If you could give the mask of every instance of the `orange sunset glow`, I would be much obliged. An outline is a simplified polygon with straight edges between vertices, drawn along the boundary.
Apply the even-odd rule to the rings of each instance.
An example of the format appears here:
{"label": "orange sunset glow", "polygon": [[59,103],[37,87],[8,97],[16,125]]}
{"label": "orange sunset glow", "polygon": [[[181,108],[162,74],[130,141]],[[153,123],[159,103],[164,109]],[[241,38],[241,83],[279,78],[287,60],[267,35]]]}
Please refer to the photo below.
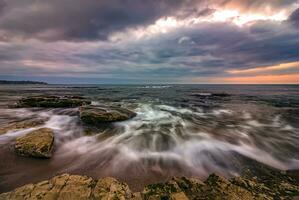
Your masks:
{"label": "orange sunset glow", "polygon": [[261,75],[245,77],[239,77],[223,78],[215,79],[218,83],[222,83],[224,82],[230,84],[297,84],[299,80],[299,73],[295,74],[285,75]]}

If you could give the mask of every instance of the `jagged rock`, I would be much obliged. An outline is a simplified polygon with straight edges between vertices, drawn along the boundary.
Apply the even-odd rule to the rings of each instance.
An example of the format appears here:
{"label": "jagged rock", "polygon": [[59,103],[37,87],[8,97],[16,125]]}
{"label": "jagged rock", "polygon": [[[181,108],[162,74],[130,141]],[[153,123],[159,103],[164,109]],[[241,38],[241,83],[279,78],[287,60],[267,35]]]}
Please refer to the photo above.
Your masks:
{"label": "jagged rock", "polygon": [[80,97],[81,98],[79,98],[75,96],[68,97],[50,96],[34,96],[36,97],[31,97],[23,98],[17,103],[16,107],[37,107],[56,108],[65,108],[78,107],[83,105],[87,105],[91,104],[91,101],[85,99]]}
{"label": "jagged rock", "polygon": [[[241,177],[234,178],[230,180],[214,174],[210,175],[204,183],[196,179],[190,178],[174,178],[165,183],[152,184],[146,187],[142,192],[132,193],[127,184],[118,182],[116,179],[110,178],[106,178],[95,180],[86,176],[63,174],[64,175],[57,176],[47,181],[43,181],[36,184],[30,184],[17,188],[11,192],[0,194],[0,200],[31,199],[45,199],[49,200],[64,199],[93,199],[110,200],[114,199],[127,200],[159,200],[163,199],[176,200],[203,199],[214,200],[240,200],[238,199],[249,200],[255,199],[259,200],[282,199],[291,199],[297,196],[296,193],[289,193],[287,192],[278,194],[276,190],[270,191],[266,185],[255,180],[251,180]],[[299,185],[288,183],[290,187],[295,188]],[[299,189],[296,189],[297,193]]]}
{"label": "jagged rock", "polygon": [[153,184],[146,186],[141,195],[143,199],[149,199],[151,200],[163,198],[164,199],[170,199],[171,195],[174,194],[183,192],[175,180],[171,180],[165,183],[161,183]]}
{"label": "jagged rock", "polygon": [[207,179],[204,183],[198,180],[190,178],[175,178],[170,181],[163,183],[153,184],[146,187],[142,193],[142,197],[146,200],[159,199],[163,198],[166,199],[212,199],[210,200],[219,199],[230,199],[234,200],[245,199],[254,199],[250,192],[229,182],[229,180],[214,174]]}
{"label": "jagged rock", "polygon": [[178,192],[180,193],[175,193],[170,195],[170,200],[189,200],[189,199],[185,194],[184,192]]}
{"label": "jagged rock", "polygon": [[53,178],[48,181],[43,181],[39,183],[35,184],[29,184],[16,189],[12,192],[1,194],[0,197],[1,200],[10,199],[28,199],[32,200],[43,199],[51,200],[58,199],[70,200],[77,199],[90,199],[91,197],[92,189],[94,185],[94,180],[86,176],[73,175],[63,174],[64,175],[57,176]]}
{"label": "jagged rock", "polygon": [[26,199],[35,200],[39,199],[54,200],[58,199],[69,200],[77,200],[91,199],[108,200],[117,199],[121,200],[132,199],[135,197],[127,185],[119,182],[115,179],[111,178],[106,178],[98,180],[98,181],[86,176],[64,174],[59,176],[54,177],[48,181],[43,181],[36,184],[30,184],[17,188],[9,193],[0,194],[0,200],[11,200]]}
{"label": "jagged rock", "polygon": [[275,195],[271,189],[267,187],[262,183],[255,182],[257,181],[255,180],[251,180],[241,177],[235,177],[237,178],[233,178],[231,181],[233,184],[241,187],[255,194],[259,194],[263,193],[268,195],[273,196]]}
{"label": "jagged rock", "polygon": [[90,124],[95,125],[99,123],[107,122],[111,122],[122,121],[127,120],[136,116],[136,113],[126,109],[118,107],[106,106],[82,106],[80,109],[80,117],[83,122],[87,124]]}
{"label": "jagged rock", "polygon": [[0,135],[3,134],[7,133],[9,131],[28,128],[39,126],[43,124],[44,122],[45,121],[40,119],[36,119],[34,120],[26,120],[18,122],[12,122],[3,127],[0,128]]}
{"label": "jagged rock", "polygon": [[222,200],[238,200],[240,199],[245,200],[249,200],[254,199],[252,194],[248,191],[238,186],[233,184],[228,180],[224,178],[214,174],[211,174],[205,182],[207,184],[202,188],[201,198],[205,199]]}
{"label": "jagged rock", "polygon": [[296,180],[297,180],[298,184],[299,182],[299,170],[288,170],[287,172],[286,170],[286,175]]}
{"label": "jagged rock", "polygon": [[68,200],[77,199],[89,199],[91,196],[92,188],[94,184],[94,183],[93,179],[85,176],[73,175],[71,176],[69,176],[69,178],[63,188],[60,190],[59,195],[59,199],[70,199]]}
{"label": "jagged rock", "polygon": [[260,194],[262,193],[273,198],[280,198],[286,196],[295,196],[299,195],[299,181],[298,170],[281,171],[271,167],[258,162],[254,160],[240,157],[242,162],[238,166],[243,169],[243,172],[240,177],[233,178],[231,181],[234,184],[238,185],[256,194]]}
{"label": "jagged rock", "polygon": [[132,199],[134,196],[132,192],[130,190],[127,184],[118,182],[117,180],[113,178],[108,177],[103,179],[98,180],[98,181],[93,191],[93,197],[96,199],[106,200],[115,199],[124,200],[128,199]]}
{"label": "jagged rock", "polygon": [[47,158],[51,157],[51,155],[53,148],[54,139],[54,135],[52,130],[47,128],[42,128],[37,130],[36,130],[29,133],[24,136],[20,137],[16,139],[15,148],[16,153],[23,156],[30,156],[34,157]]}
{"label": "jagged rock", "polygon": [[196,195],[200,194],[202,192],[202,188],[205,184],[201,181],[197,179],[193,178],[189,178],[184,177],[180,178],[173,178],[173,179],[184,192],[190,199],[192,199],[196,197]]}

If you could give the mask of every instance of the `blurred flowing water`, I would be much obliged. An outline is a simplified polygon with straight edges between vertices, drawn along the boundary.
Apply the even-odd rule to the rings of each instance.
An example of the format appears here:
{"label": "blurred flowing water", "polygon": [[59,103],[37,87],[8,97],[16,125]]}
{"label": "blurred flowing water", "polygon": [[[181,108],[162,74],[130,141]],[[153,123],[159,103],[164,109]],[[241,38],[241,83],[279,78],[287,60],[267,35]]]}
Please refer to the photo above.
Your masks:
{"label": "blurred flowing water", "polygon": [[[0,136],[0,192],[6,191],[26,183],[39,181],[60,173],[68,173],[89,175],[95,178],[111,176],[127,182],[133,190],[140,190],[146,184],[166,180],[173,176],[191,176],[204,179],[211,173],[216,172],[228,177],[242,174],[242,161],[240,157],[248,158],[281,170],[299,169],[299,86],[295,85],[144,85],[129,85],[125,86],[109,85],[48,85],[44,86],[32,85],[23,86],[13,85],[0,85],[0,126],[4,126],[8,123],[29,119],[43,119],[45,123],[37,127],[8,132]],[[78,109],[51,109],[29,108],[12,109],[7,107],[20,98],[33,95],[55,95],[68,96],[81,95],[91,99],[93,105],[116,105],[135,111],[138,115],[131,120],[103,125],[97,129],[84,126],[77,115]],[[15,155],[13,148],[15,138],[41,127],[53,128],[55,135],[54,153],[52,159],[44,159],[24,158]]]}

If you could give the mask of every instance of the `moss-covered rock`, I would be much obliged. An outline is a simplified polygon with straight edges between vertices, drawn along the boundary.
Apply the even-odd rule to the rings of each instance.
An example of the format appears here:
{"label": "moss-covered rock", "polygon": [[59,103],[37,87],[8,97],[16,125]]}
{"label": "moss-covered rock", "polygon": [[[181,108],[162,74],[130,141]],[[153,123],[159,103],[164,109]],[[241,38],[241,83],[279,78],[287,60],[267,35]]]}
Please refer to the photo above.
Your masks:
{"label": "moss-covered rock", "polygon": [[69,97],[49,96],[36,96],[32,97],[28,97],[20,99],[16,105],[16,107],[20,107],[18,108],[25,107],[36,107],[55,108],[67,108],[78,107],[83,105],[87,105],[91,104],[91,101],[87,100],[88,99],[81,98],[74,96]]}
{"label": "moss-covered rock", "polygon": [[233,184],[228,180],[222,177],[215,174],[211,174],[205,182],[207,184],[202,188],[201,197],[202,199],[225,200],[238,200],[240,199],[245,200],[249,200],[254,199],[253,196],[250,191],[247,191],[247,190],[243,188]]}
{"label": "moss-covered rock", "polygon": [[260,194],[262,193],[272,197],[278,199],[282,197],[297,196],[299,195],[299,181],[298,170],[294,170],[282,171],[261,163],[254,160],[243,157],[241,157],[241,163],[238,164],[239,168],[243,168],[241,171],[241,176],[231,179],[231,182],[244,188],[256,194]]}
{"label": "moss-covered rock", "polygon": [[182,190],[174,179],[171,180],[165,183],[161,183],[153,184],[146,186],[141,194],[142,198],[145,199],[161,199],[159,198],[166,199],[170,199],[171,195],[174,194],[183,192]]}
{"label": "moss-covered rock", "polygon": [[122,121],[127,120],[136,116],[136,113],[126,109],[118,107],[106,106],[83,106],[81,107],[80,108],[80,117],[83,122],[87,124],[96,125],[100,123],[111,122]]}
{"label": "moss-covered rock", "polygon": [[47,128],[42,128],[31,132],[24,136],[16,138],[15,148],[15,152],[19,155],[24,156],[38,157],[43,158],[47,158],[51,157],[51,155],[53,148],[54,139],[54,135],[52,130]]}
{"label": "moss-covered rock", "polygon": [[0,135],[3,134],[7,133],[8,131],[12,131],[22,129],[30,128],[42,125],[44,122],[44,120],[38,119],[28,119],[30,120],[25,120],[21,121],[8,123],[8,124],[2,127],[0,127]]}

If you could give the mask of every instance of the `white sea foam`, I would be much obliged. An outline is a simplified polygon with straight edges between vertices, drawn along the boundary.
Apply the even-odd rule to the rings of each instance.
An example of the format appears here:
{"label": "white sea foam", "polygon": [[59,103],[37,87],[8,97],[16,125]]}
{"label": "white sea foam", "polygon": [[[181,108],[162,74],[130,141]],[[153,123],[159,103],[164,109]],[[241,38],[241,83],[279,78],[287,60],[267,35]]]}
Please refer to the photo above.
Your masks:
{"label": "white sea foam", "polygon": [[230,110],[224,109],[219,109],[217,110],[213,110],[212,114],[213,113],[215,115],[231,115],[234,113]]}
{"label": "white sea foam", "polygon": [[[196,126],[191,122],[186,120],[180,115],[197,115],[197,112],[186,109],[176,108],[171,106],[159,105],[141,104],[136,110],[137,116],[131,120],[114,124],[119,128],[123,127],[123,132],[119,134],[113,135],[104,140],[98,140],[102,133],[95,136],[85,136],[64,143],[58,152],[61,157],[76,154],[80,156],[80,160],[68,166],[71,169],[79,168],[87,163],[93,166],[102,167],[107,165],[109,171],[115,173],[120,170],[119,166],[121,165],[123,171],[127,168],[136,167],[136,173],[140,173],[146,169],[150,169],[161,173],[166,170],[183,170],[198,175],[206,175],[215,171],[224,174],[236,175],[237,171],[233,166],[233,160],[236,153],[282,170],[292,167],[298,167],[298,160],[293,158],[285,158],[283,161],[273,155],[255,144],[254,140],[246,130],[250,131],[255,127],[261,127],[250,121],[248,129],[234,130],[234,136],[227,140],[225,134],[220,137],[213,136],[212,132],[197,131],[191,126]],[[219,112],[214,116],[228,118],[226,117],[234,114],[228,110],[218,110]],[[245,125],[248,124],[248,120],[244,120]],[[275,123],[267,125],[275,127]],[[272,148],[270,140],[267,144]],[[233,139],[234,143],[229,141]]]}
{"label": "white sea foam", "polygon": [[[200,176],[204,176],[216,171],[223,174],[234,175],[238,173],[233,163],[236,154],[238,154],[279,169],[286,169],[299,167],[299,162],[297,158],[291,157],[278,150],[276,146],[295,143],[299,140],[296,136],[296,129],[286,123],[279,117],[270,118],[267,122],[261,123],[259,119],[254,119],[254,114],[242,112],[238,113],[228,109],[215,109],[205,112],[201,109],[181,108],[168,105],[139,104],[135,111],[138,115],[130,120],[113,124],[113,128],[106,131],[99,131],[97,135],[85,136],[77,116],[58,115],[48,111],[39,115],[50,116],[48,120],[42,127],[48,127],[55,131],[56,150],[55,155],[52,159],[53,164],[72,158],[63,168],[70,170],[75,170],[84,167],[94,170],[104,170],[108,173],[116,173],[123,170],[129,170],[133,168],[136,174],[141,174],[151,170],[157,173],[172,173],[182,172]],[[0,136],[0,142],[4,142],[5,138],[13,138],[25,134],[34,129],[24,129]],[[280,139],[282,135],[275,132],[283,129],[290,132],[284,133],[284,140]],[[265,127],[274,131],[259,132]]]}
{"label": "white sea foam", "polygon": [[[7,113],[11,115],[18,114],[17,116],[21,118],[26,118],[34,116],[38,118],[47,119],[48,119],[44,124],[31,128],[27,128],[15,130],[10,130],[6,133],[2,135],[0,135],[0,140],[3,142],[7,142],[12,140],[16,138],[17,137],[25,135],[32,131],[42,128],[49,128],[53,130],[58,133],[60,133],[55,136],[57,142],[58,140],[62,138],[68,136],[73,136],[76,131],[81,130],[79,129],[81,128],[76,125],[77,117],[74,117],[66,115],[55,115],[51,110],[47,111],[45,111],[33,112],[26,109],[10,109],[10,112],[8,109]],[[26,114],[24,113],[29,112]]]}
{"label": "white sea foam", "polygon": [[0,135],[0,144],[4,144],[16,138],[17,137],[18,137],[28,134],[30,132],[38,129],[38,127],[34,127],[36,128],[30,128],[24,129],[13,131],[8,131],[6,134]]}
{"label": "white sea foam", "polygon": [[169,88],[172,86],[168,85],[149,85],[147,86],[143,86],[138,88],[152,89],[158,89]]}

